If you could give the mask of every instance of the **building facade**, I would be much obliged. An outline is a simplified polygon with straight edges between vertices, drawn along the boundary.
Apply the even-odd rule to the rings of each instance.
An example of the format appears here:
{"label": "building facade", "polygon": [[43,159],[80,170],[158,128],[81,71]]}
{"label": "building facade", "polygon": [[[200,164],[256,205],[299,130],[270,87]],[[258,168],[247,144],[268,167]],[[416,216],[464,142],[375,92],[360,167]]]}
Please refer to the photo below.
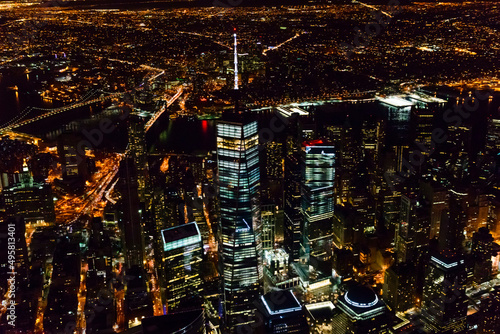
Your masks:
{"label": "building facade", "polygon": [[263,275],[262,263],[259,258],[262,248],[260,240],[261,234],[259,195],[260,182],[257,122],[245,120],[238,117],[233,120],[217,123],[217,150],[219,181],[220,215],[220,263],[222,263],[225,325],[229,332],[236,332],[238,327],[247,325],[254,322],[256,308],[253,303],[258,297],[260,289],[260,281]]}
{"label": "building facade", "polygon": [[437,333],[465,333],[466,329],[467,303],[468,303],[465,291],[466,287],[466,273],[465,262],[460,256],[453,256],[435,255],[431,257],[427,270],[423,294],[423,300],[422,315],[426,324],[426,328]]}
{"label": "building facade", "polygon": [[202,287],[202,283],[200,275],[200,265],[202,261],[203,251],[202,238],[196,222],[185,224],[164,230],[162,231],[163,245],[163,266],[165,269],[166,287],[164,295],[167,308],[169,313],[183,308],[187,308],[191,301],[199,297]]}
{"label": "building facade", "polygon": [[301,262],[308,267],[311,256],[317,251],[321,253],[322,246],[332,238],[332,219],[334,211],[334,197],[335,161],[335,151],[333,145],[319,140],[303,142],[302,151],[302,173],[301,196],[301,210],[303,217],[303,221],[301,251]]}

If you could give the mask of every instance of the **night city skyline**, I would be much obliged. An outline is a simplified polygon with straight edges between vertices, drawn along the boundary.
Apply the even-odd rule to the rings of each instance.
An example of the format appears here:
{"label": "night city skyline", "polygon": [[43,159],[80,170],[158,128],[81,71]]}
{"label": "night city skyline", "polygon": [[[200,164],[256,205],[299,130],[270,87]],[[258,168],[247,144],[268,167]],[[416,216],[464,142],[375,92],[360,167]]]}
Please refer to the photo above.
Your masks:
{"label": "night city skyline", "polygon": [[0,334],[181,334],[423,334],[500,334],[500,5],[493,1],[327,0],[256,1],[240,0],[132,1],[122,0],[0,1]]}

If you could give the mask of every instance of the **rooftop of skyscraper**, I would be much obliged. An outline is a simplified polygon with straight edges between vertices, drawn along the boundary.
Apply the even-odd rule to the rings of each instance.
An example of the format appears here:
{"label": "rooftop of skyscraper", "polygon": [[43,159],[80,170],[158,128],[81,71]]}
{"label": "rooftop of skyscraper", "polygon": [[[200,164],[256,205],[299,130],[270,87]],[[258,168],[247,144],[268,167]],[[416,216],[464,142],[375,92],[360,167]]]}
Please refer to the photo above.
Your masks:
{"label": "rooftop of skyscraper", "polygon": [[162,234],[164,245],[164,249],[165,251],[191,244],[198,242],[201,242],[201,235],[196,222],[190,222],[192,223],[185,224],[167,229],[162,230]]}
{"label": "rooftop of skyscraper", "polygon": [[263,296],[261,296],[261,300],[266,310],[269,315],[273,315],[284,314],[302,310],[301,305],[291,290],[280,290],[278,291],[272,291]]}
{"label": "rooftop of skyscraper", "polygon": [[316,140],[312,140],[304,141],[302,144],[303,147],[314,146],[331,146],[332,144],[328,141],[324,139],[314,139]]}
{"label": "rooftop of skyscraper", "polygon": [[367,319],[382,314],[385,308],[385,304],[370,287],[356,284],[351,286],[347,292],[339,298],[339,307],[351,317],[359,319]]}

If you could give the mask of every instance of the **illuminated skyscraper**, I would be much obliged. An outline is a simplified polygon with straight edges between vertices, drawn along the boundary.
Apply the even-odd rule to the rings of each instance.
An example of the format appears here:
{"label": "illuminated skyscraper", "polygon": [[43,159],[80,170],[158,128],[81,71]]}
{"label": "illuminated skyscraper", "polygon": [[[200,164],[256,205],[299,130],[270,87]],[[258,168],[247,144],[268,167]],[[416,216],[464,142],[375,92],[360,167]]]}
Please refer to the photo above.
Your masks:
{"label": "illuminated skyscraper", "polygon": [[[305,310],[291,290],[276,290],[261,296],[258,302],[258,310],[259,310],[265,331],[261,331],[270,334],[279,334],[283,333],[296,334],[304,334],[309,333]],[[252,332],[257,333],[261,333],[257,328]]]}
{"label": "illuminated skyscraper", "polygon": [[428,330],[432,330],[436,333],[465,333],[466,327],[467,305],[468,303],[465,291],[466,285],[466,271],[464,261],[460,256],[446,256],[441,254],[432,256],[429,264],[427,270],[423,295],[423,301],[422,314]]}
{"label": "illuminated skyscraper", "polygon": [[128,133],[128,140],[129,138],[128,147],[129,151],[133,159],[137,173],[138,193],[140,202],[143,202],[145,198],[146,176],[147,170],[147,154],[146,150],[145,127],[146,120],[140,116],[134,115],[129,116]]}
{"label": "illuminated skyscraper", "polygon": [[400,263],[392,266],[388,269],[385,272],[383,291],[383,296],[384,300],[391,309],[397,312],[404,312],[414,307],[416,302],[416,271],[413,263]]}
{"label": "illuminated skyscraper", "polygon": [[323,244],[328,242],[328,239],[332,237],[332,220],[334,209],[334,199],[335,153],[333,145],[326,143],[321,140],[316,140],[303,143],[302,150],[303,158],[302,162],[301,209],[303,216],[303,224],[301,254],[302,262],[308,266],[311,254],[315,254],[315,249],[320,249]]}
{"label": "illuminated skyscraper", "polygon": [[260,279],[262,275],[262,263],[259,258],[262,246],[260,241],[261,233],[259,198],[260,175],[259,168],[257,122],[248,120],[246,114],[236,115],[224,115],[228,119],[217,124],[217,146],[219,181],[220,215],[221,241],[220,239],[221,253],[220,257],[223,268],[223,280],[225,315],[225,325],[229,332],[236,332],[238,327],[253,323],[256,309],[253,303],[258,297],[260,288]]}
{"label": "illuminated skyscraper", "polygon": [[72,191],[79,191],[83,189],[85,181],[88,177],[88,172],[85,141],[77,135],[66,130],[58,137],[57,148],[62,170],[63,182]]}
{"label": "illuminated skyscraper", "polygon": [[54,252],[53,260],[52,264],[53,268],[50,287],[47,299],[47,307],[44,313],[43,322],[44,331],[56,333],[64,332],[66,324],[77,321],[78,301],[78,293],[81,277],[80,273],[81,267],[81,258],[79,244],[75,241],[66,236],[60,239]]}
{"label": "illuminated skyscraper", "polygon": [[478,230],[478,232],[474,233],[472,240],[471,254],[473,258],[474,265],[473,269],[474,281],[477,285],[490,280],[492,275],[492,257],[494,254],[493,247],[493,243],[494,239],[488,229],[483,227]]}
{"label": "illuminated skyscraper", "polygon": [[430,209],[430,233],[429,240],[439,236],[440,229],[443,210],[444,211],[448,209],[448,194],[446,190],[441,185],[436,182],[430,181],[421,183],[420,188],[423,196],[425,200],[429,203]]}
{"label": "illuminated skyscraper", "polygon": [[478,333],[484,333],[493,334],[498,333],[498,329],[500,328],[500,286],[495,286],[489,294],[487,298],[482,300],[480,306],[480,319],[478,329]]}
{"label": "illuminated skyscraper", "polygon": [[[449,124],[448,129],[448,142],[450,143],[459,150],[459,156],[465,155],[466,153],[470,151],[473,145],[472,125],[468,124],[464,124],[457,126],[453,124]],[[488,134],[487,144],[487,148],[491,142],[490,139],[492,139]]]}
{"label": "illuminated skyscraper", "polygon": [[300,254],[301,228],[302,224],[301,203],[301,180],[300,157],[300,152],[293,152],[285,157],[284,199],[284,248],[290,257],[289,261],[290,263],[299,261]]}
{"label": "illuminated skyscraper", "polygon": [[354,285],[346,293],[339,298],[337,306],[340,311],[333,319],[332,324],[332,329],[331,333],[338,334],[376,334],[389,333],[389,327],[391,320],[385,304],[375,293],[370,287]]}
{"label": "illuminated skyscraper", "polygon": [[53,197],[51,188],[49,184],[40,182],[35,182],[25,162],[22,173],[20,173],[20,182],[16,183],[9,187],[3,190],[3,195],[8,214],[12,216],[20,215],[25,221],[30,224],[43,222],[47,223],[51,223],[55,221],[55,217]]}
{"label": "illuminated skyscraper", "polygon": [[427,149],[431,147],[433,126],[434,111],[430,109],[416,108],[412,112],[410,117],[411,125],[411,135],[413,139],[420,143],[424,144]]}
{"label": "illuminated skyscraper", "polygon": [[186,309],[189,304],[197,304],[192,301],[200,296],[201,288],[200,266],[202,259],[203,252],[201,234],[195,221],[190,223],[163,230],[162,232],[163,246],[163,265],[165,269],[166,285],[165,297],[168,313],[181,309]]}
{"label": "illuminated skyscraper", "polygon": [[119,188],[122,196],[120,209],[120,227],[123,237],[123,244],[125,256],[125,261],[128,268],[135,266],[142,266],[144,258],[144,244],[142,218],[142,214],[140,207],[138,192],[138,177],[132,157],[127,157],[120,162],[119,178],[120,176]]}
{"label": "illuminated skyscraper", "polygon": [[277,219],[278,211],[276,206],[272,204],[268,205],[263,205],[261,208],[262,235],[262,250],[270,250],[274,249],[276,230],[276,223]]}
{"label": "illuminated skyscraper", "polygon": [[[351,195],[353,186],[353,179],[354,179],[358,164],[361,160],[361,153],[360,146],[357,142],[353,127],[348,117],[341,129],[340,138],[340,145],[337,149],[339,162],[339,170],[335,172],[338,174],[337,193],[337,203],[347,203]],[[338,133],[336,133],[329,136],[334,137],[338,136]]]}
{"label": "illuminated skyscraper", "polygon": [[277,113],[278,117],[285,120],[287,134],[285,144],[283,189],[284,193],[283,203],[284,209],[284,247],[289,256],[289,263],[299,262],[300,254],[302,228],[303,222],[301,208],[301,185],[302,181],[301,162],[301,147],[300,143],[306,134],[301,130],[304,123],[310,122],[309,115],[310,114],[299,108],[291,108],[277,107]]}
{"label": "illuminated skyscraper", "polygon": [[490,119],[488,122],[486,140],[486,149],[490,152],[498,152],[500,149],[500,119]]}
{"label": "illuminated skyscraper", "polygon": [[396,238],[395,238],[398,260],[398,262],[406,262],[415,261],[420,255],[420,248],[428,244],[430,225],[428,213],[429,210],[424,207],[424,202],[415,195],[409,193],[408,196],[404,195],[401,196],[401,206],[399,223],[396,228]]}
{"label": "illuminated skyscraper", "polygon": [[403,141],[408,138],[409,132],[408,133],[411,110],[414,105],[414,103],[407,100],[399,96],[390,96],[386,98],[380,98],[379,100],[383,106],[387,109],[388,131],[389,136],[393,142]]}
{"label": "illuminated skyscraper", "polygon": [[465,228],[467,219],[465,210],[461,202],[462,198],[467,194],[452,191],[449,200],[449,211],[442,211],[442,216],[439,237],[439,250],[451,250],[459,252],[463,249],[463,245],[465,237],[463,232]]}
{"label": "illuminated skyscraper", "polygon": [[[373,124],[368,123],[370,122],[365,121],[361,130],[361,134],[363,151],[365,157],[374,167],[378,167],[379,163],[380,154],[383,144],[385,137],[385,125],[383,121],[378,121]],[[373,173],[375,171],[369,171]]]}
{"label": "illuminated skyscraper", "polygon": [[266,178],[274,180],[279,180],[283,178],[283,144],[278,142],[272,141],[266,144]]}

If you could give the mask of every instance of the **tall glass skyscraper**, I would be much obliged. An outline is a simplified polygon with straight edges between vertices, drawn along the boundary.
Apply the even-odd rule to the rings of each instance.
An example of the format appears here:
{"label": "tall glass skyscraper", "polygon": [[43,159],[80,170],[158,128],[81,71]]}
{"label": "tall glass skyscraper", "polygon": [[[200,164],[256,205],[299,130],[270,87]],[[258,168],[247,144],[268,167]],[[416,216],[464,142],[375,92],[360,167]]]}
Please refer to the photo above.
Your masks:
{"label": "tall glass skyscraper", "polygon": [[466,322],[467,318],[468,302],[466,294],[466,287],[467,275],[465,262],[463,257],[452,252],[444,252],[441,254],[437,254],[431,257],[426,273],[425,282],[423,293],[423,301],[422,314],[426,329],[438,333],[465,333],[467,325]]}
{"label": "tall glass skyscraper", "polygon": [[289,263],[299,262],[300,256],[301,243],[303,219],[301,211],[301,185],[302,181],[301,170],[301,157],[299,151],[291,153],[285,157],[284,184],[284,247],[289,255]]}
{"label": "tall glass skyscraper", "polygon": [[334,197],[335,161],[335,151],[333,145],[326,143],[320,139],[303,143],[302,148],[303,152],[302,171],[302,184],[301,189],[302,201],[301,210],[303,214],[303,227],[301,251],[302,262],[308,265],[311,254],[314,254],[316,248],[320,248],[332,235],[332,220],[334,209]]}
{"label": "tall glass skyscraper", "polygon": [[[221,263],[223,267],[223,285],[224,295],[225,325],[229,332],[237,332],[237,328],[253,322],[256,309],[253,302],[258,298],[262,273],[262,267],[259,255],[262,247],[260,241],[261,229],[259,199],[259,188],[260,184],[257,122],[245,120],[238,118],[233,121],[223,121],[217,124],[217,147],[219,182],[221,245]],[[243,118],[245,115],[237,115]]]}
{"label": "tall glass skyscraper", "polygon": [[138,115],[129,115],[128,134],[128,147],[130,154],[133,158],[137,175],[139,201],[144,202],[146,194],[146,177],[148,168],[147,165],[147,156],[146,147],[145,128],[146,120]]}
{"label": "tall glass skyscraper", "polygon": [[163,248],[163,262],[165,270],[166,287],[164,296],[166,300],[167,308],[169,313],[194,307],[202,289],[202,284],[200,276],[200,263],[202,262],[203,250],[202,238],[196,222],[185,224],[168,229],[162,230]]}

